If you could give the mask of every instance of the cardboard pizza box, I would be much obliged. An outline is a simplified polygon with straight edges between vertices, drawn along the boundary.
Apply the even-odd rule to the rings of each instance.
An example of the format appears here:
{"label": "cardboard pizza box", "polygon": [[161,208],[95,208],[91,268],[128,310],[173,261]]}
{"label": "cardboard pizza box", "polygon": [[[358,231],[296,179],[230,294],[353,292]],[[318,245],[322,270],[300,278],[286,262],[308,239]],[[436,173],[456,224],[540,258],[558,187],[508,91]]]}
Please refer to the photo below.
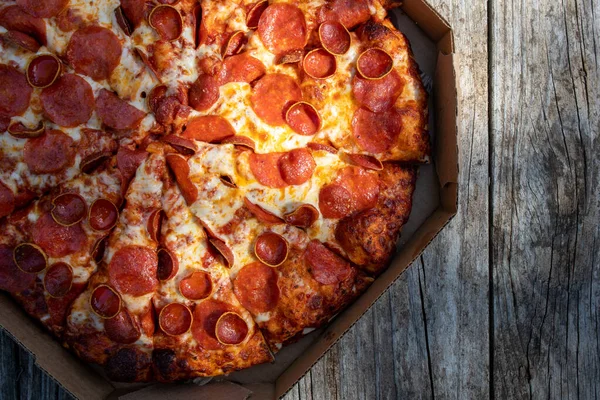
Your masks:
{"label": "cardboard pizza box", "polygon": [[325,328],[309,333],[300,341],[281,350],[273,363],[260,365],[222,377],[210,379],[198,379],[191,383],[164,385],[135,385],[110,382],[96,369],[80,360],[60,345],[4,293],[0,293],[0,325],[34,356],[38,365],[49,374],[64,388],[78,398],[88,399],[150,400],[168,398],[174,400],[191,398],[216,400],[275,399],[283,396],[370,307],[420,254],[456,213],[458,192],[458,158],[456,122],[457,96],[453,60],[453,33],[451,27],[432,7],[422,0],[405,0],[402,6],[390,13],[393,22],[410,40],[416,59],[423,73],[423,81],[430,94],[430,127],[434,151],[432,164],[420,168],[410,219],[403,229],[396,256],[387,270],[377,278],[368,290],[349,307],[333,318]]}

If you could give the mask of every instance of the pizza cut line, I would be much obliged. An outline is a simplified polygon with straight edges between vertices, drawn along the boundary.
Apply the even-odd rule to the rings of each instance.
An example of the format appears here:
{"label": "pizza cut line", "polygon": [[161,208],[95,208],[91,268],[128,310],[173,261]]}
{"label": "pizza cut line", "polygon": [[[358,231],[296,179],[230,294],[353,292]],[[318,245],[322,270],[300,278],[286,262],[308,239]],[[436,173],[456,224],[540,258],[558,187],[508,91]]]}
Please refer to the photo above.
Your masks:
{"label": "pizza cut line", "polygon": [[430,161],[427,98],[407,39],[387,20],[387,11],[399,3],[386,0],[253,1],[249,0],[108,0],[97,2],[79,0],[0,0],[0,289],[7,292],[65,346],[87,362],[101,365],[110,379],[124,382],[173,381],[221,375],[273,360],[280,348],[327,322],[356,299],[387,266],[394,253],[398,236],[410,213],[419,164]]}

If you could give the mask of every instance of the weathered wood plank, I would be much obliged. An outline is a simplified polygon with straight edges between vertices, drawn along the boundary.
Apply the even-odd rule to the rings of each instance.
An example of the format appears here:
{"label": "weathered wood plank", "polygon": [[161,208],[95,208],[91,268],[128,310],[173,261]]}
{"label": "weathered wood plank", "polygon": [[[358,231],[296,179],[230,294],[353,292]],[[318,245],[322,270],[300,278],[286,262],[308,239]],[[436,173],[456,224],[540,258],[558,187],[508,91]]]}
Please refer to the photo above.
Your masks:
{"label": "weathered wood plank", "polygon": [[0,399],[16,399],[18,391],[19,364],[17,364],[19,347],[8,335],[4,330],[0,329]]}
{"label": "weathered wood plank", "polygon": [[492,66],[493,187],[494,343],[494,389],[497,398],[597,398],[600,394],[600,245],[600,162],[598,158],[600,151],[600,72],[598,63],[600,28],[600,3],[596,1],[564,0],[557,2],[534,0],[505,2],[494,0],[492,4]]}

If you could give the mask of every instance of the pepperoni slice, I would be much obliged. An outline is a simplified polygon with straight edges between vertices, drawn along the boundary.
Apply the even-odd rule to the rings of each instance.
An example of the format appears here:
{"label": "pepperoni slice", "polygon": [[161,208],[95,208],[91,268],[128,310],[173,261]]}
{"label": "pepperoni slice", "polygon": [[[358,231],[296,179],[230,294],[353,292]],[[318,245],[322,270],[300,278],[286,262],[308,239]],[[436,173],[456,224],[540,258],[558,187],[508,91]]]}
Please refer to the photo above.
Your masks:
{"label": "pepperoni slice", "polygon": [[278,283],[278,275],[275,270],[260,262],[255,262],[243,267],[237,275],[234,281],[234,292],[240,301],[242,305],[255,315],[273,310],[276,306],[278,302],[280,294]]}
{"label": "pepperoni slice", "polygon": [[347,153],[343,155],[346,162],[368,169],[379,171],[383,170],[383,164],[375,157],[363,154],[353,154]]}
{"label": "pepperoni slice", "polygon": [[359,24],[367,21],[370,17],[369,2],[364,0],[334,0],[327,3],[320,8],[317,14],[317,18],[319,22],[332,21],[338,21],[344,25],[348,30]]}
{"label": "pepperoni slice", "polygon": [[87,174],[91,173],[101,166],[106,161],[112,156],[112,152],[96,152],[98,153],[93,153],[83,158],[80,163],[80,169],[83,173]]}
{"label": "pepperoni slice", "polygon": [[41,46],[34,38],[28,35],[21,32],[12,30],[8,30],[6,33],[1,36],[6,41],[31,52],[36,53]]}
{"label": "pepperoni slice", "polygon": [[304,258],[309,268],[309,271],[316,281],[324,285],[329,285],[344,281],[351,275],[353,271],[350,263],[338,256],[317,240],[312,240],[308,245],[304,254]]}
{"label": "pepperoni slice", "polygon": [[36,88],[44,88],[49,86],[54,83],[60,74],[61,70],[61,65],[60,61],[56,56],[49,54],[41,54],[32,59],[27,66],[26,75],[28,81],[30,85]]}
{"label": "pepperoni slice", "polygon": [[290,185],[300,185],[306,182],[311,178],[316,166],[316,164],[309,150],[305,148],[298,148],[284,154],[278,159],[278,165],[281,176],[286,183]]}
{"label": "pepperoni slice", "polygon": [[92,228],[97,231],[103,231],[111,229],[116,225],[119,214],[118,209],[114,203],[107,199],[101,198],[94,201],[90,207],[89,218],[89,223]]}
{"label": "pepperoni slice", "polygon": [[73,74],[64,74],[51,86],[43,89],[40,97],[45,114],[50,120],[58,125],[66,127],[73,127],[87,122],[91,116],[95,106],[93,92],[91,86],[82,78]]}
{"label": "pepperoni slice", "polygon": [[237,313],[231,312],[227,312],[219,317],[215,327],[215,334],[217,339],[221,344],[228,345],[236,345],[242,343],[248,335],[249,329],[247,324]]}
{"label": "pepperoni slice", "polygon": [[178,154],[166,154],[166,160],[169,167],[173,172],[179,188],[187,204],[190,205],[195,202],[198,196],[198,190],[189,177],[190,169],[186,159],[182,156]]}
{"label": "pepperoni slice", "polygon": [[36,275],[23,272],[23,271],[18,268],[14,261],[12,248],[4,244],[0,244],[0,290],[4,290],[11,293],[15,293],[23,291],[32,286],[36,279]]}
{"label": "pepperoni slice", "polygon": [[402,128],[402,119],[401,115],[397,110],[393,108],[382,113],[374,113],[364,108],[360,108],[355,111],[352,122],[353,134],[359,147],[365,151],[373,153],[382,153],[390,149],[396,141]]}
{"label": "pepperoni slice", "polygon": [[96,100],[97,111],[98,115],[104,124],[111,128],[119,130],[132,129],[137,127],[146,114],[142,111],[133,106],[126,101],[122,100],[115,93],[102,88]]}
{"label": "pepperoni slice", "polygon": [[230,82],[243,82],[250,83],[258,79],[264,75],[266,71],[264,64],[259,60],[246,53],[235,55],[225,59],[218,73],[218,79],[220,86]]}
{"label": "pepperoni slice", "polygon": [[325,79],[335,74],[337,68],[337,64],[335,56],[324,49],[320,48],[319,49],[315,49],[306,54],[303,60],[303,70],[311,77],[317,79]]}
{"label": "pepperoni slice", "polygon": [[108,338],[115,342],[123,344],[131,344],[135,342],[140,338],[141,334],[140,330],[129,312],[126,309],[122,309],[117,315],[112,318],[108,319],[104,322],[104,328]]}
{"label": "pepperoni slice", "polygon": [[0,116],[5,117],[9,117],[23,114],[28,109],[31,95],[33,90],[27,83],[26,77],[16,69],[11,66],[0,64]]}
{"label": "pepperoni slice", "polygon": [[225,242],[220,239],[216,238],[209,238],[209,241],[223,258],[225,262],[225,266],[230,269],[234,264],[235,259],[233,251],[229,247]]}
{"label": "pepperoni slice", "polygon": [[0,12],[0,26],[4,27],[8,30],[18,31],[33,37],[36,41],[42,45],[47,45],[46,32],[46,26],[44,20],[41,19],[23,11],[17,4],[3,8]]}
{"label": "pepperoni slice", "polygon": [[14,210],[15,206],[15,198],[13,192],[0,180],[0,218],[9,215]]}
{"label": "pepperoni slice", "polygon": [[257,28],[261,16],[264,11],[269,5],[268,0],[262,0],[264,1],[259,1],[251,5],[247,13],[246,18],[246,24],[248,28],[252,30]]}
{"label": "pepperoni slice", "polygon": [[122,177],[123,194],[127,186],[136,173],[137,169],[149,154],[146,151],[138,149],[132,149],[122,146],[121,146],[117,153],[117,165]]}
{"label": "pepperoni slice", "polygon": [[179,290],[184,297],[191,300],[201,300],[207,298],[212,292],[212,282],[210,277],[207,273],[200,271],[196,271],[180,281],[179,286]]}
{"label": "pepperoni slice", "polygon": [[188,95],[189,101],[189,105],[197,111],[205,111],[211,108],[216,103],[220,96],[219,85],[216,78],[207,74],[201,74],[190,88]]}
{"label": "pepperoni slice", "polygon": [[172,252],[165,248],[159,248],[157,252],[158,261],[157,272],[157,277],[159,281],[165,281],[170,279],[174,277],[178,270],[178,261],[176,257]]}
{"label": "pepperoni slice", "polygon": [[319,36],[322,46],[329,52],[336,55],[343,55],[348,51],[352,42],[350,33],[348,31],[342,23],[335,21],[323,22],[319,27]]}
{"label": "pepperoni slice", "polygon": [[51,297],[58,298],[64,297],[71,289],[73,281],[73,272],[71,267],[69,264],[62,262],[58,262],[49,267],[44,277],[44,285],[45,289]]}
{"label": "pepperoni slice", "polygon": [[149,235],[151,239],[158,243],[160,241],[162,224],[165,217],[166,217],[164,211],[161,209],[157,209],[152,212],[148,218],[147,226],[147,230]]}
{"label": "pepperoni slice", "polygon": [[192,313],[188,307],[179,303],[170,303],[162,309],[159,315],[159,326],[167,335],[176,336],[186,333],[190,328],[192,324]]}
{"label": "pepperoni slice", "polygon": [[93,311],[101,317],[106,319],[113,318],[118,314],[121,309],[121,299],[114,289],[106,285],[97,286],[92,293],[90,299],[90,304]]}
{"label": "pepperoni slice", "polygon": [[114,70],[119,64],[122,50],[121,44],[117,36],[109,29],[95,25],[90,25],[79,29],[73,33],[66,50],[66,57],[69,63],[78,73],[86,75],[97,81],[109,78]]}
{"label": "pepperoni slice", "polygon": [[286,223],[302,228],[309,228],[319,217],[319,211],[313,206],[309,204],[303,204],[292,212],[285,215],[284,219]]}
{"label": "pepperoni slice", "polygon": [[162,137],[162,141],[167,143],[177,151],[183,155],[190,156],[195,154],[197,150],[197,147],[195,142],[191,140],[183,138],[175,134],[171,134],[166,136]]}
{"label": "pepperoni slice", "polygon": [[302,99],[302,93],[300,88],[296,82],[291,76],[280,73],[274,73],[263,76],[257,83],[253,89],[251,100],[253,110],[261,119],[270,125],[275,126],[281,126],[285,124],[285,112],[290,105]]}
{"label": "pepperoni slice", "polygon": [[300,50],[305,46],[307,39],[307,27],[305,18],[303,13],[297,6],[287,3],[276,3],[268,6],[261,15],[258,25],[258,33],[261,40],[267,49],[272,53],[278,55],[284,54],[296,50]]}
{"label": "pepperoni slice", "polygon": [[248,209],[258,220],[262,222],[275,224],[285,222],[281,218],[265,210],[258,205],[253,203],[246,198],[244,198],[244,204]]}
{"label": "pepperoni slice", "polygon": [[194,338],[203,349],[210,350],[216,350],[222,348],[222,345],[217,341],[215,329],[217,322],[224,313],[231,311],[232,307],[225,303],[211,299],[207,299],[198,304],[195,309],[193,315],[192,334]]}
{"label": "pepperoni slice", "polygon": [[145,19],[146,8],[146,0],[120,0],[120,4],[123,12],[128,20],[132,25],[134,29],[139,26],[141,22]]}
{"label": "pepperoni slice", "polygon": [[103,259],[106,248],[107,243],[108,235],[107,235],[96,240],[96,241],[93,246],[92,250],[90,254],[96,263],[100,263]]}
{"label": "pepperoni slice", "polygon": [[86,202],[80,195],[73,193],[64,193],[54,198],[52,202],[54,207],[51,211],[51,214],[55,221],[61,225],[66,226],[70,226],[76,224],[84,218],[86,213]]}
{"label": "pepperoni slice", "polygon": [[258,236],[255,242],[254,249],[255,254],[261,262],[271,267],[275,267],[279,266],[285,262],[288,256],[289,246],[287,240],[280,235],[273,232],[265,232]]}
{"label": "pepperoni slice", "polygon": [[392,108],[397,99],[404,89],[404,82],[398,73],[394,70],[383,78],[374,80],[362,78],[358,74],[354,76],[352,83],[352,90],[356,99],[361,106],[365,107],[374,112],[383,112]]}
{"label": "pepperoni slice", "polygon": [[36,174],[57,173],[73,165],[75,157],[75,151],[73,139],[61,131],[57,130],[48,130],[43,134],[37,138],[28,139],[24,147],[23,154],[24,160],[31,172]]}
{"label": "pepperoni slice", "polygon": [[283,180],[278,166],[280,158],[286,153],[276,152],[278,153],[268,153],[262,154],[252,153],[249,157],[249,165],[253,174],[259,183],[265,186],[276,188],[283,188],[289,185]]}
{"label": "pepperoni slice", "polygon": [[33,241],[38,245],[51,257],[63,257],[77,252],[81,250],[87,241],[87,237],[80,224],[76,224],[71,226],[63,226],[55,222],[50,213],[46,213],[38,219],[33,228]]}
{"label": "pepperoni slice", "polygon": [[224,139],[235,135],[235,130],[227,120],[221,116],[211,115],[197,117],[191,120],[187,123],[185,131],[183,133],[183,137],[190,139],[203,141],[211,143],[218,142]]}
{"label": "pepperoni slice", "polygon": [[240,53],[244,45],[247,43],[248,39],[243,31],[235,31],[229,38],[227,42],[222,51],[223,58],[229,57]]}
{"label": "pepperoni slice", "polygon": [[361,167],[349,166],[342,169],[338,174],[337,180],[352,194],[353,202],[353,211],[360,211],[375,207],[377,203],[379,194],[379,181],[377,173],[367,171]]}
{"label": "pepperoni slice", "polygon": [[113,256],[108,267],[108,275],[113,286],[123,293],[138,296],[153,292],[158,287],[157,272],[157,268],[158,262],[156,253],[147,247],[141,246],[127,246],[118,250]]}
{"label": "pepperoni slice", "polygon": [[70,0],[42,0],[44,1],[36,0],[17,0],[16,4],[29,14],[35,17],[44,18],[49,18],[53,17],[57,15],[65,8],[69,1]]}
{"label": "pepperoni slice", "polygon": [[353,208],[353,203],[352,194],[344,187],[338,184],[330,184],[321,188],[319,195],[319,208],[324,218],[332,218],[337,219],[342,218],[350,214]]}
{"label": "pepperoni slice", "polygon": [[329,145],[313,142],[309,142],[308,144],[307,142],[307,147],[314,151],[324,151],[332,154],[336,154],[338,153],[337,149]]}
{"label": "pepperoni slice", "polygon": [[360,54],[357,60],[357,70],[364,78],[371,79],[380,79],[387,75],[393,69],[393,60],[390,54],[383,50],[378,48],[370,48]]}
{"label": "pepperoni slice", "polygon": [[152,9],[148,19],[150,26],[156,30],[162,40],[171,41],[177,40],[181,36],[183,29],[183,20],[181,15],[177,9],[169,5],[158,5]]}
{"label": "pepperoni slice", "polygon": [[23,272],[35,274],[44,270],[47,266],[47,256],[39,246],[29,243],[21,243],[13,251],[14,261],[19,269],[23,271]]}
{"label": "pepperoni slice", "polygon": [[321,118],[314,106],[306,102],[297,102],[288,109],[286,113],[286,122],[296,133],[307,136],[311,136],[318,132],[321,126]]}

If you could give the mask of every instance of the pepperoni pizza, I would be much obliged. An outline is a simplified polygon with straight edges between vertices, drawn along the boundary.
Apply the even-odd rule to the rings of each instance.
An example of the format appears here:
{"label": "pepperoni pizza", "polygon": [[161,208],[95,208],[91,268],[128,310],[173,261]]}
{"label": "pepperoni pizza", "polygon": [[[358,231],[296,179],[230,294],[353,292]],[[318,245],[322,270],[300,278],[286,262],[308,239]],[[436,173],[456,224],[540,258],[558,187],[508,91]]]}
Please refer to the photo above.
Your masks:
{"label": "pepperoni pizza", "polygon": [[95,3],[84,0],[0,0],[0,289],[6,291],[66,346],[86,361],[103,366],[108,377],[116,381],[173,381],[219,375],[270,361],[283,346],[327,322],[362,293],[391,260],[401,228],[410,214],[418,164],[430,161],[426,95],[408,41],[387,19],[387,10],[397,5],[393,0],[201,0],[109,0]]}

